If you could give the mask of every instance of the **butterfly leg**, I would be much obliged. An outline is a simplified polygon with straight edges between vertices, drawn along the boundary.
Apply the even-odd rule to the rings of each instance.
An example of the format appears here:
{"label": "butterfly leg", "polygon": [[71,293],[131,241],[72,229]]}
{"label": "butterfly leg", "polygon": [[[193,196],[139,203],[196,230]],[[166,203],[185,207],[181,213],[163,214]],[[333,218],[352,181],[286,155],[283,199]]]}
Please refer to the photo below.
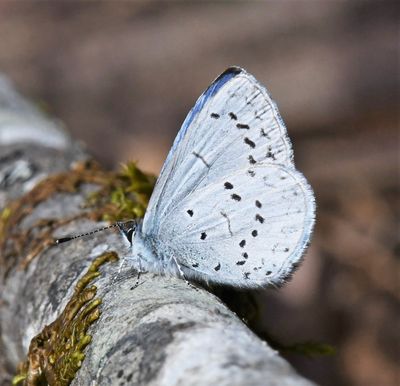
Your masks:
{"label": "butterfly leg", "polygon": [[122,270],[126,260],[125,257],[123,257],[120,262],[118,270],[113,279],[111,284],[113,284],[117,281],[120,274]]}
{"label": "butterfly leg", "polygon": [[138,287],[139,285],[140,277],[141,275],[144,271],[141,264],[141,260],[139,257],[138,261],[138,265],[136,281],[135,285],[130,289],[134,289]]}
{"label": "butterfly leg", "polygon": [[180,277],[185,281],[188,286],[196,290],[198,290],[196,286],[195,286],[187,280],[182,269],[180,265],[176,259],[174,255],[173,257],[172,257],[178,270],[179,274]]}

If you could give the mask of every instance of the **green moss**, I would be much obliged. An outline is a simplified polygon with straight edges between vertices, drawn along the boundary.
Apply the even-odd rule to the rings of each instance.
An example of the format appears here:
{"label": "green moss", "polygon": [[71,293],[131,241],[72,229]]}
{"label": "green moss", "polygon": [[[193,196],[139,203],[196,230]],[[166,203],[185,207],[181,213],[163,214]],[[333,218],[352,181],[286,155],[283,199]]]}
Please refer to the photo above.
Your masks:
{"label": "green moss", "polygon": [[96,286],[90,285],[93,280],[101,274],[99,269],[104,263],[118,261],[117,253],[111,252],[106,252],[94,260],[85,274],[75,286],[74,293],[63,311],[55,321],[43,329],[41,333],[32,339],[26,361],[19,367],[19,374],[15,376],[12,383],[16,385],[22,383],[27,386],[47,385],[66,386],[73,380],[85,357],[84,349],[90,344],[92,338],[87,333],[88,329],[100,316],[101,299],[95,297],[97,290]]}
{"label": "green moss", "polygon": [[[0,265],[6,274],[10,271],[14,264],[19,261],[19,266],[24,269],[28,266],[33,259],[55,243],[52,235],[56,229],[80,218],[88,218],[94,221],[102,220],[115,222],[139,217],[143,217],[156,180],[154,176],[148,175],[140,171],[134,162],[123,165],[120,172],[108,172],[103,170],[95,163],[91,161],[77,163],[71,171],[51,176],[39,183],[32,191],[9,204],[7,208],[2,211],[0,216]],[[82,184],[92,184],[98,187],[97,191],[87,197],[87,207],[79,215],[59,220],[53,219],[42,219],[28,229],[21,229],[19,225],[39,204],[57,193],[76,193]]]}
{"label": "green moss", "polygon": [[99,207],[103,208],[102,216],[102,220],[114,222],[143,217],[155,183],[156,177],[144,173],[138,169],[135,163],[131,162],[122,166],[122,170],[115,175],[104,188],[96,192],[88,197],[88,205],[94,207]]}
{"label": "green moss", "polygon": [[281,346],[279,350],[283,353],[297,354],[303,356],[311,358],[323,356],[328,356],[335,355],[336,351],[334,347],[330,345],[323,343],[310,341],[306,342],[296,343],[292,345]]}
{"label": "green moss", "polygon": [[7,207],[5,207],[2,211],[0,217],[0,221],[7,221],[8,219],[11,215],[11,209]]}
{"label": "green moss", "polygon": [[[19,265],[24,268],[37,256],[54,243],[52,235],[57,228],[79,218],[88,218],[95,221],[102,220],[115,221],[143,217],[156,179],[140,171],[133,162],[122,166],[122,170],[116,173],[103,171],[93,162],[78,163],[72,170],[48,178],[37,185],[32,191],[11,203],[0,215],[0,255],[6,272],[22,257]],[[105,263],[119,259],[115,253],[105,253],[94,260],[87,272],[77,283],[72,297],[59,317],[51,324],[45,327],[42,332],[32,339],[26,361],[20,365],[18,374],[13,378],[13,384],[36,385],[50,385],[64,386],[71,382],[85,357],[84,350],[91,341],[91,336],[87,334],[87,330],[100,316],[101,299],[95,298],[97,287],[89,284],[100,275],[99,267]],[[42,219],[27,230],[19,229],[19,225],[26,216],[33,212],[36,206],[56,193],[75,193],[84,183],[98,185],[96,193],[87,197],[87,207],[77,216],[60,220],[52,219]]]}
{"label": "green moss", "polygon": [[12,212],[11,208],[7,207],[6,207],[1,211],[0,216],[0,240],[2,240],[5,238],[6,234],[6,230],[8,221],[11,216]]}

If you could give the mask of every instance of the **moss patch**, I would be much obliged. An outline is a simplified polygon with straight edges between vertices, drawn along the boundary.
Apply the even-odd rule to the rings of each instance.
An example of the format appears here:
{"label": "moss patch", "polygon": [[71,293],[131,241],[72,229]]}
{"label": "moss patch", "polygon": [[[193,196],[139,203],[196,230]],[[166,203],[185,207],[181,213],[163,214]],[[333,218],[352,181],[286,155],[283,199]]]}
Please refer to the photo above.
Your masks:
{"label": "moss patch", "polygon": [[113,252],[106,252],[94,260],[85,274],[78,282],[75,287],[74,293],[63,311],[55,321],[43,329],[41,333],[32,339],[26,361],[19,366],[19,374],[14,377],[13,385],[22,384],[27,386],[42,385],[49,385],[62,386],[70,384],[85,358],[84,350],[91,341],[91,336],[87,334],[88,328],[99,318],[101,299],[95,298],[97,287],[89,284],[100,275],[99,269],[103,264],[118,260],[117,254]]}
{"label": "moss patch", "polygon": [[[9,204],[0,214],[0,265],[6,275],[17,263],[22,268],[26,268],[32,260],[47,248],[55,243],[52,235],[57,228],[80,218],[86,218],[96,221],[121,221],[143,216],[156,180],[154,176],[148,175],[140,171],[133,162],[123,166],[120,172],[108,172],[101,169],[98,164],[92,161],[78,163],[69,171],[49,177],[37,184],[35,188],[25,195]],[[87,198],[87,204],[79,215],[63,219],[42,219],[28,229],[22,229],[18,226],[24,218],[33,212],[36,206],[57,193],[76,193],[83,184],[92,184],[98,186],[98,190]]]}
{"label": "moss patch", "polygon": [[[140,171],[133,162],[123,166],[119,172],[108,172],[101,169],[97,163],[90,161],[78,163],[69,171],[51,176],[39,183],[27,194],[9,204],[0,214],[0,266],[5,277],[15,265],[25,269],[33,259],[43,253],[45,249],[53,245],[55,241],[52,235],[56,229],[75,220],[85,218],[95,221],[122,221],[143,216],[153,189],[156,178]],[[94,260],[89,269],[77,284],[73,295],[60,316],[51,324],[45,327],[42,332],[32,339],[26,361],[19,366],[19,374],[14,377],[13,384],[34,385],[69,385],[80,367],[85,356],[83,351],[91,341],[91,336],[87,334],[88,327],[99,318],[101,299],[95,299],[97,287],[89,284],[100,274],[99,267],[104,263],[117,260],[117,254],[108,252]],[[21,229],[20,225],[24,218],[31,214],[39,204],[47,200],[57,193],[77,193],[83,184],[89,184],[97,186],[96,192],[87,197],[85,206],[80,214],[72,217],[60,219],[41,219],[28,229]]]}

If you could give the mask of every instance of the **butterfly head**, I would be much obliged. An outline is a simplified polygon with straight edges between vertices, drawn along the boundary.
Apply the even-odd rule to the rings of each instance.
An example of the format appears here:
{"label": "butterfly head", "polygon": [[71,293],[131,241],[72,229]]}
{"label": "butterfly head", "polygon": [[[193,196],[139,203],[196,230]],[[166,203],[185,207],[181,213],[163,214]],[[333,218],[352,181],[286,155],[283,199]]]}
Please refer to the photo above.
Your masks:
{"label": "butterfly head", "polygon": [[133,241],[137,227],[137,225],[138,225],[136,220],[128,220],[130,221],[122,222],[117,222],[117,225],[120,231],[128,243],[131,245]]}

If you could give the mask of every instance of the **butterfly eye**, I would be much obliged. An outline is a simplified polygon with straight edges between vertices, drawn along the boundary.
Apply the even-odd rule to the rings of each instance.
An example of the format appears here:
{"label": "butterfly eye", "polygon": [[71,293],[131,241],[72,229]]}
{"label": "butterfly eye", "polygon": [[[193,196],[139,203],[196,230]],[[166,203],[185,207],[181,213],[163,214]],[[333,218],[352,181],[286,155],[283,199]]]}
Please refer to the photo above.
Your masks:
{"label": "butterfly eye", "polygon": [[135,231],[135,228],[131,228],[127,231],[126,236],[127,238],[130,243],[132,243],[132,239]]}

